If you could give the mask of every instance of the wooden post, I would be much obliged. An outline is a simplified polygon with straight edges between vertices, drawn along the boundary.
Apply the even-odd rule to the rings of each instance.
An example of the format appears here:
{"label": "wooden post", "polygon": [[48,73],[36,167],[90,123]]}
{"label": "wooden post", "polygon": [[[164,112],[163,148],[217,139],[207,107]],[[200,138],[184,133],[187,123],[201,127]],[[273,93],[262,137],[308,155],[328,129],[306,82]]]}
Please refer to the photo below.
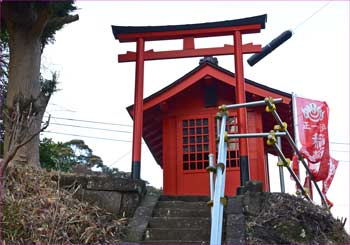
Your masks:
{"label": "wooden post", "polygon": [[[235,66],[236,88],[236,103],[246,103],[245,90],[245,84],[243,68],[243,63],[242,40],[242,35],[240,31],[234,31],[234,50]],[[250,177],[249,176],[249,170],[248,151],[247,138],[239,138],[239,155],[240,170],[241,186],[245,186],[246,181],[249,181]],[[239,133],[243,134],[247,133],[247,111],[245,107],[238,108],[238,125]]]}
{"label": "wooden post", "polygon": [[136,61],[136,72],[135,81],[134,104],[134,112],[133,135],[132,160],[132,165],[131,174],[133,179],[140,179],[141,163],[141,148],[142,138],[143,116],[143,94],[144,72],[144,42],[143,38],[137,38]]}

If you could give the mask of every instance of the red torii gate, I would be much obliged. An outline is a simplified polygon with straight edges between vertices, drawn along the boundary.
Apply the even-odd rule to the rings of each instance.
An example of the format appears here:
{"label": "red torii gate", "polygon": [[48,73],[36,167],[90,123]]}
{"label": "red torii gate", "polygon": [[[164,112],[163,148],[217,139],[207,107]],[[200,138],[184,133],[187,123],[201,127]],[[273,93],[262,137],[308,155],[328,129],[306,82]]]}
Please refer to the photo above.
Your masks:
{"label": "red torii gate", "polygon": [[[121,42],[136,42],[136,52],[129,51],[125,54],[118,55],[118,62],[125,62],[136,61],[134,104],[133,142],[132,155],[132,178],[136,179],[140,179],[142,129],[143,121],[143,94],[144,72],[144,60],[154,60],[205,56],[224,55],[234,54],[235,58],[236,92],[236,103],[245,103],[245,87],[243,67],[243,54],[252,53],[256,53],[261,51],[261,45],[253,45],[252,43],[242,44],[242,34],[259,33],[265,26],[267,15],[263,15],[239,19],[225,21],[196,24],[159,26],[112,26],[112,30],[115,38]],[[223,47],[201,48],[195,48],[194,38],[205,37],[228,36],[233,35],[234,45],[224,45]],[[172,40],[175,39],[183,39],[183,49],[179,50],[159,51],[149,50],[145,52],[144,47],[146,41]],[[241,185],[242,187],[249,178],[248,147],[246,138],[239,138],[240,169]],[[239,133],[247,133],[247,112],[245,107],[238,109],[238,119]]]}

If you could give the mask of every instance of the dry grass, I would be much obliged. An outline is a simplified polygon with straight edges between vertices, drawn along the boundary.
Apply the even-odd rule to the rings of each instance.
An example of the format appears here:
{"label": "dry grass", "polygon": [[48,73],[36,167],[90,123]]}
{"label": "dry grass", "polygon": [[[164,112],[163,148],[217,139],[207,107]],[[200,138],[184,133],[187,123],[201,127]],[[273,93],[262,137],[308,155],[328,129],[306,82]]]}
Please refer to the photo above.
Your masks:
{"label": "dry grass", "polygon": [[73,198],[74,189],[68,191],[60,189],[57,183],[51,179],[53,175],[60,174],[56,172],[46,172],[45,170],[37,169],[27,166],[21,166],[14,168],[9,168],[5,180],[5,186],[3,214],[3,235],[4,243],[19,244],[27,244],[31,243],[50,244],[56,243],[72,244],[87,243],[91,244],[102,243],[119,243],[124,234],[127,221],[125,218],[119,218],[97,207],[77,200]]}
{"label": "dry grass", "polygon": [[256,216],[246,216],[247,220],[246,226],[247,238],[247,243],[252,244],[350,244],[350,237],[346,232],[341,221],[333,217],[329,211],[300,198],[292,195],[280,193],[263,193],[264,200],[260,214]]}

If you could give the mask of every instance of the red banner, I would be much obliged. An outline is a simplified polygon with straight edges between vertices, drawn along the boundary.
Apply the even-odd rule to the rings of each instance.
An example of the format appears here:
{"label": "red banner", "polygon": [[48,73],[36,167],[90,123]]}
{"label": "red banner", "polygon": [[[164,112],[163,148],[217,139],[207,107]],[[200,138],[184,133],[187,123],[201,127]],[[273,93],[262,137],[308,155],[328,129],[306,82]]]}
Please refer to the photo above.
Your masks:
{"label": "red banner", "polygon": [[[301,143],[302,147],[300,151],[303,156],[308,160],[308,165],[311,173],[315,180],[316,181],[323,181],[323,186],[322,191],[325,196],[333,179],[339,162],[330,157],[329,149],[328,130],[328,123],[329,111],[327,103],[298,97],[296,97],[297,119],[300,143]],[[326,197],[326,201],[330,207],[334,205]]]}
{"label": "red banner", "polygon": [[327,192],[334,177],[336,170],[338,166],[338,161],[332,158],[331,159],[329,169],[329,173],[327,177],[323,183],[323,190],[321,190],[325,193],[327,193]]}
{"label": "red banner", "polygon": [[298,97],[296,97],[297,116],[299,136],[300,142],[302,146],[300,151],[304,157],[308,160],[309,163],[316,163],[321,162],[317,170],[313,172],[314,177],[316,181],[322,180],[326,179],[328,175],[330,155],[329,154],[328,127],[328,119],[329,111],[326,102],[322,102]]}

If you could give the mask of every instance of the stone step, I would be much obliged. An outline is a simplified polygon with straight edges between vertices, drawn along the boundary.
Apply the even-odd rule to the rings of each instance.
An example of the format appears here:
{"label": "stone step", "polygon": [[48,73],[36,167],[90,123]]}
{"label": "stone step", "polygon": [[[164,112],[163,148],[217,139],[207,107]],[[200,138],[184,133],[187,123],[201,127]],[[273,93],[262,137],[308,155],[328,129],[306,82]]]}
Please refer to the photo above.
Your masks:
{"label": "stone step", "polygon": [[195,228],[187,229],[178,229],[156,228],[148,228],[145,233],[145,237],[144,241],[150,240],[154,241],[158,240],[169,241],[177,241],[176,243],[182,242],[201,241],[206,242],[208,243],[210,239],[210,230],[204,229],[193,229]]}
{"label": "stone step", "polygon": [[156,208],[153,212],[153,217],[199,217],[210,217],[210,209],[192,209],[172,208]]}
{"label": "stone step", "polygon": [[156,208],[175,208],[192,209],[210,209],[206,202],[194,202],[176,201],[159,201],[156,206]]}
{"label": "stone step", "polygon": [[176,228],[174,229],[181,228],[185,229],[190,228],[192,228],[201,229],[201,228],[210,230],[211,221],[210,218],[200,218],[198,217],[194,219],[193,217],[187,218],[189,217],[154,217],[150,220],[149,227],[150,228],[166,228],[171,229]]}
{"label": "stone step", "polygon": [[159,201],[176,201],[193,202],[208,202],[210,200],[209,196],[174,196],[162,195],[161,197],[160,195]]}

